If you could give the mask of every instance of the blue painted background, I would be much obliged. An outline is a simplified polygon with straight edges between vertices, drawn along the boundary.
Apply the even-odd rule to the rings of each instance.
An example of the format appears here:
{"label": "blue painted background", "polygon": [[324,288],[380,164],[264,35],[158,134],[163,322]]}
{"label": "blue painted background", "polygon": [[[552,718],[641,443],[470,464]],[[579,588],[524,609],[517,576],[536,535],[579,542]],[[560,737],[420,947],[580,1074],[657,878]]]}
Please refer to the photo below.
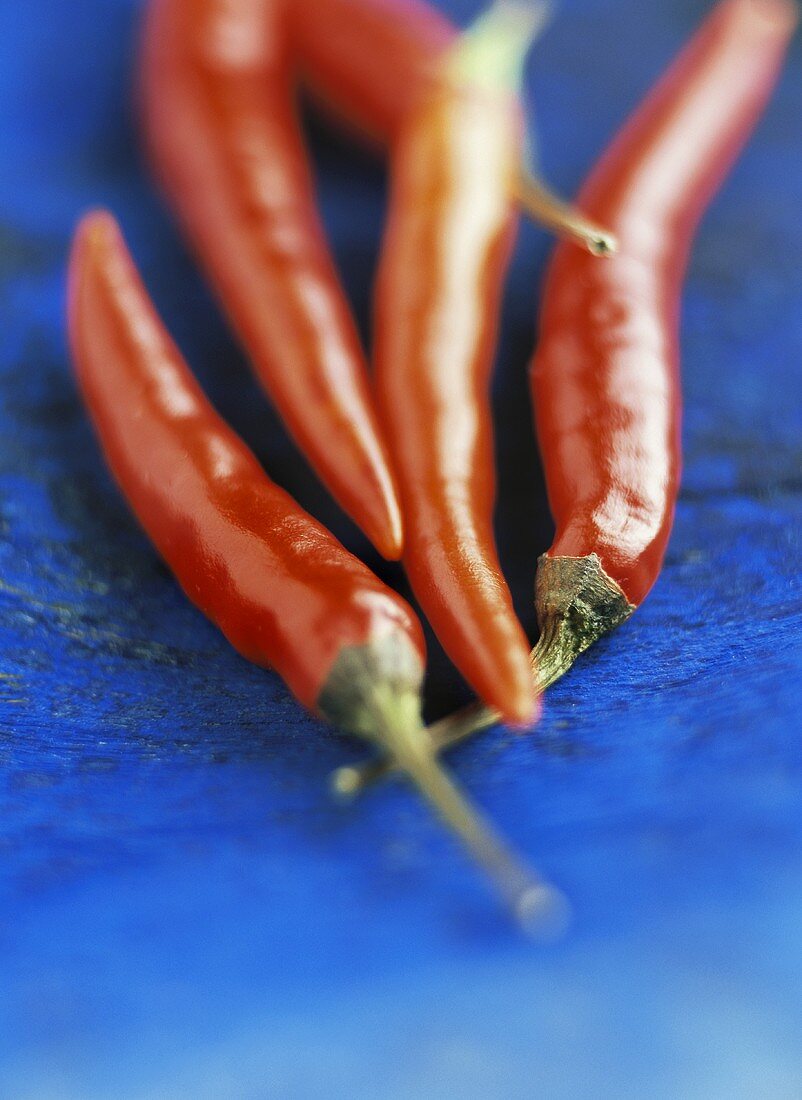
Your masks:
{"label": "blue painted background", "polygon": [[[451,757],[455,772],[520,850],[545,869],[575,901],[576,923],[563,945],[545,950],[520,942],[473,868],[406,789],[390,784],[347,810],[326,800],[326,774],[360,750],[303,715],[274,676],[246,665],[184,599],[137,529],[105,472],[72,385],[63,336],[63,276],[68,237],[81,210],[100,202],[116,210],[161,310],[213,398],[281,482],[360,553],[367,549],[321,491],[260,397],[142,167],[131,110],[131,68],[140,4],[131,0],[8,0],[0,5],[0,1096],[11,1097],[371,1098],[796,1097],[802,1094],[802,722],[802,399],[800,47],[752,144],[705,221],[693,259],[683,313],[686,477],[665,573],[642,611],[551,691],[541,728],[526,738],[495,730]],[[530,66],[545,168],[555,184],[571,194],[606,140],[705,12],[703,1],[566,0]],[[550,241],[526,226],[511,277],[496,387],[500,474],[499,539],[517,603],[530,630],[533,566],[551,533],[529,420],[524,368],[533,340],[536,292]],[[365,333],[385,185],[380,164],[313,124],[323,206],[344,277]],[[436,650],[428,698],[435,715],[466,696]],[[479,10],[475,0],[442,3],[461,22]],[[400,574],[366,558],[396,584]]]}

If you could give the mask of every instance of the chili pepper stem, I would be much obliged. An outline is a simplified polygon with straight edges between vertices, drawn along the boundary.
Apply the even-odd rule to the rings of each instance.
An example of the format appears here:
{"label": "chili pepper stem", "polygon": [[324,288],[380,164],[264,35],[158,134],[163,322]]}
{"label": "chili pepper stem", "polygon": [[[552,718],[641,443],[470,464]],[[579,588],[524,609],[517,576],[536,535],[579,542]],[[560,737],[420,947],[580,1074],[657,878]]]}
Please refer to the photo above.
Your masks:
{"label": "chili pepper stem", "polygon": [[558,934],[567,921],[567,903],[559,892],[522,864],[511,852],[440,767],[432,740],[421,719],[419,690],[423,671],[419,656],[402,636],[388,635],[366,645],[346,648],[340,653],[317,703],[325,717],[343,728],[375,743],[387,753],[393,767],[404,773],[494,881],[521,927],[539,938],[551,938]]}
{"label": "chili pepper stem", "polygon": [[[569,670],[579,655],[597,640],[630,617],[635,609],[616,582],[605,571],[597,554],[584,557],[540,557],[537,579],[536,602],[541,635],[531,655],[533,673],[540,691],[544,691]],[[429,728],[429,736],[438,753],[497,723],[500,719],[498,712],[481,705],[473,704],[443,719]],[[332,775],[332,788],[343,798],[354,798],[369,786],[391,774],[394,766],[392,760],[380,759],[338,769]]]}
{"label": "chili pepper stem", "polygon": [[522,170],[515,183],[514,194],[522,209],[531,220],[579,245],[596,257],[606,257],[616,253],[618,246],[617,239],[613,234],[584,216],[578,209],[555,194],[532,171]]}
{"label": "chili pepper stem", "polygon": [[421,726],[422,737],[410,736],[410,730],[390,732],[385,741],[395,763],[414,783],[418,790],[458,837],[472,856],[497,884],[516,920],[525,931],[549,938],[560,932],[567,919],[567,903],[558,891],[521,864],[509,851],[487,822],[483,820],[439,765],[431,742]]}
{"label": "chili pepper stem", "polygon": [[[428,734],[438,753],[460,742],[501,720],[498,713],[477,702],[455,712],[428,727]],[[339,800],[350,801],[378,782],[396,773],[397,769],[393,757],[378,757],[355,764],[342,766],[334,770],[330,778],[330,788]]]}
{"label": "chili pepper stem", "polygon": [[[488,10],[481,15],[458,40],[446,59],[445,71],[448,78],[480,87],[485,86],[495,91],[500,87],[516,88],[520,86],[524,61],[531,44],[539,37],[550,19],[551,5],[543,1],[522,3],[518,0],[495,0]],[[614,235],[583,216],[578,210],[555,195],[531,168],[521,170],[513,185],[514,197],[532,220],[577,243],[596,256],[610,256],[618,248]]]}

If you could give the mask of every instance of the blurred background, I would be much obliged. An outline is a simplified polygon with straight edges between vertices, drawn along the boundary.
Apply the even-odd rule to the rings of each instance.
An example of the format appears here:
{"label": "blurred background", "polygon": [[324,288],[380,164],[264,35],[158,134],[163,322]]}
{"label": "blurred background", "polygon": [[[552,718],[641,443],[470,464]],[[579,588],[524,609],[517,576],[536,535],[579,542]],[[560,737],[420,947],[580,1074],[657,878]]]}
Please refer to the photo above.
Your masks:
{"label": "blurred background", "polygon": [[[802,522],[802,312],[799,308],[802,77],[799,39],[769,111],[701,228],[684,296],[685,481],[664,574],[643,609],[550,691],[542,725],[524,738],[497,728],[452,754],[454,771],[512,842],[573,898],[576,922],[564,942],[548,948],[523,943],[474,869],[407,789],[390,783],[346,809],[327,798],[327,774],[361,752],[301,712],[275,676],[247,665],[185,599],[136,526],[106,472],[73,385],[64,339],[64,268],[70,233],[83,210],[101,203],[116,212],[161,313],[212,398],[279,482],[405,595],[400,570],[380,562],[326,496],[262,397],[150,180],[140,152],[133,103],[135,49],[143,6],[138,0],[35,0],[0,4],[0,1087],[3,1097],[409,1098],[414,1097],[797,1097],[802,1094],[802,737]],[[553,185],[571,196],[611,135],[710,8],[703,0],[561,0],[527,67],[527,98],[536,109],[542,167]],[[494,390],[499,471],[498,540],[521,619],[534,635],[533,570],[552,533],[532,431],[525,370],[535,337],[537,294],[551,240],[523,224],[509,282]],[[310,110],[307,125],[327,230],[366,341],[385,196],[384,164]],[[434,717],[468,696],[434,642],[427,706]],[[432,0],[463,26],[482,9],[475,0]]]}

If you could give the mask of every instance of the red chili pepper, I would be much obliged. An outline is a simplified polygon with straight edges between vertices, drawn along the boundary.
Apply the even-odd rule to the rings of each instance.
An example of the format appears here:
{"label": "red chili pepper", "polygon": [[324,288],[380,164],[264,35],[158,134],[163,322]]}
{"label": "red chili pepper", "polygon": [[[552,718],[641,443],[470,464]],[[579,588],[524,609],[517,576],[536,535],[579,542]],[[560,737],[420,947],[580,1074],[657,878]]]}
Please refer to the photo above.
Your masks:
{"label": "red chili pepper", "polygon": [[69,276],[69,328],[72,353],[82,392],[109,465],[140,522],[191,600],[217,625],[241,655],[262,666],[272,666],[304,705],[350,732],[375,741],[392,756],[500,885],[522,920],[542,918],[560,898],[515,861],[438,766],[420,716],[420,688],[424,665],[424,641],[413,611],[267,477],[252,454],[212,408],[154,310],[112,216],[98,211],[81,222],[72,252]]}
{"label": "red chili pepper", "polygon": [[[680,475],[680,394],[677,327],[681,286],[692,235],[703,210],[751,132],[776,81],[798,14],[789,0],[724,0],[618,135],[580,193],[582,206],[612,228],[619,240],[619,253],[602,264],[561,243],[549,269],[541,313],[541,335],[530,375],[538,434],[550,501],[557,528],[554,544],[539,561],[536,603],[542,634],[532,658],[541,688],[565,673],[582,651],[631,615],[657,580],[671,527]],[[498,714],[473,706],[431,728],[441,748],[496,722]],[[387,770],[370,765],[337,774],[336,782],[353,794]]]}
{"label": "red chili pepper", "polygon": [[510,73],[491,74],[485,87],[477,82],[488,61],[484,51],[491,40],[514,70],[526,45],[526,21],[498,11],[456,47],[438,85],[410,114],[392,149],[390,215],[379,267],[375,358],[377,395],[399,482],[406,529],[404,564],[417,597],[447,653],[479,695],[516,724],[532,720],[536,701],[525,635],[516,618],[496,554],[492,525],[494,490],[491,417],[488,392],[501,291],[514,228],[509,182],[519,158],[521,125],[516,98],[507,91]]}
{"label": "red chili pepper", "polygon": [[250,356],[257,375],[270,394],[296,440],[334,496],[387,558],[400,557],[403,533],[394,482],[372,408],[363,353],[326,244],[316,209],[312,182],[293,101],[291,73],[283,30],[283,5],[274,0],[153,0],[149,8],[142,59],[143,116],[153,165]]}
{"label": "red chili pepper", "polygon": [[[307,0],[288,0],[288,15],[293,44],[305,80],[332,110],[363,134],[382,143],[391,143],[421,94],[421,90],[437,80],[441,61],[460,33],[441,13],[420,0],[316,0],[312,6]],[[551,192],[542,181],[519,163],[508,184],[522,209],[537,222],[583,246],[594,255],[606,255],[615,251],[616,241],[608,231]],[[508,10],[525,11],[530,0],[501,0]]]}
{"label": "red chili pepper", "polygon": [[548,273],[541,313],[540,338],[531,373],[532,393],[550,503],[557,529],[555,540],[538,565],[537,604],[543,637],[537,648],[544,671],[552,678],[562,674],[588,645],[628,617],[645,598],[658,577],[672,525],[681,467],[678,317],[682,283],[693,233],[704,209],[749,136],[775,84],[798,14],[789,0],[724,0],[616,138],[581,192],[582,207],[611,226],[619,241],[619,252],[602,265],[589,262],[578,250],[558,247]]}

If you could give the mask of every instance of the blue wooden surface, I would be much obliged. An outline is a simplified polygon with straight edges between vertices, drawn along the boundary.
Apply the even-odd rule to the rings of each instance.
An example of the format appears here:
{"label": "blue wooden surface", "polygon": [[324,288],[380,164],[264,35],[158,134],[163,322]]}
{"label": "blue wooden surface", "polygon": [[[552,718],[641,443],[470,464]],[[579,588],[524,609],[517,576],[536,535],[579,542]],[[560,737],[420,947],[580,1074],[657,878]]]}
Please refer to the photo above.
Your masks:
{"label": "blue wooden surface", "polygon": [[[385,786],[348,811],[326,800],[326,773],[359,751],[301,713],[275,677],[246,665],[184,599],[133,523],[103,467],[71,382],[63,335],[63,275],[68,236],[81,210],[102,201],[118,213],[160,308],[213,398],[283,484],[361,553],[365,546],[327,500],[259,395],[142,167],[130,107],[131,66],[140,4],[132,0],[41,0],[0,5],[0,1089],[2,1097],[506,1097],[796,1097],[802,1094],[802,748],[799,741],[802,679],[802,400],[800,48],[750,149],[706,219],[693,257],[683,316],[686,476],[665,574],[642,610],[550,693],[543,725],[529,737],[496,730],[452,756],[454,771],[520,849],[547,870],[575,901],[576,923],[564,944],[548,950],[520,942],[473,869],[404,787]],[[644,5],[637,0],[566,0],[530,67],[546,169],[556,184],[571,193],[610,134],[704,13],[701,0]],[[551,536],[529,418],[524,373],[548,239],[526,227],[511,277],[496,387],[501,491],[499,537],[519,608],[530,630],[533,564]],[[313,125],[323,207],[349,291],[365,329],[383,202],[382,166]],[[433,714],[466,696],[435,650],[429,695]],[[461,22],[479,9],[476,0],[442,3]]]}

